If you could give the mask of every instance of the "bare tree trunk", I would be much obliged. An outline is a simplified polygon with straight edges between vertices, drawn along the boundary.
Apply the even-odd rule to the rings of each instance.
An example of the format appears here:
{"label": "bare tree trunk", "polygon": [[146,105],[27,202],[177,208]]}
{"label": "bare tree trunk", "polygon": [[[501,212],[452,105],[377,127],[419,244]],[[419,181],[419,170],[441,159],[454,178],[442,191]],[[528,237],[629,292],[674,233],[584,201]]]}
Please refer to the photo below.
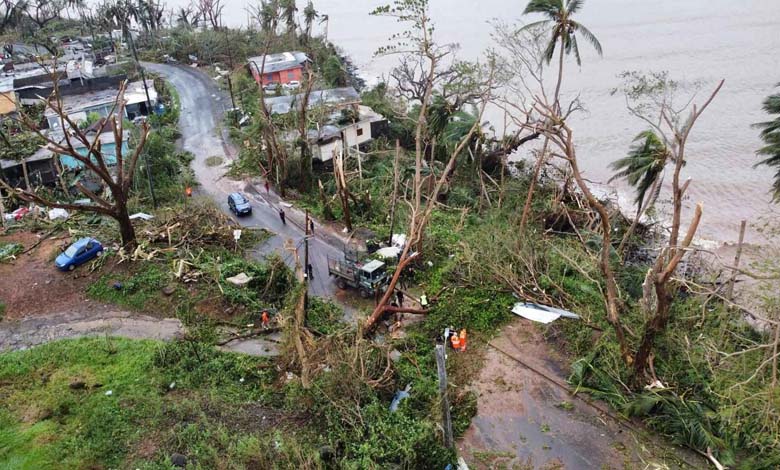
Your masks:
{"label": "bare tree trunk", "polygon": [[634,367],[635,377],[639,378],[644,374],[657,336],[665,330],[669,320],[672,297],[668,283],[684,254],[685,250],[689,247],[698,228],[702,213],[702,204],[697,204],[692,221],[682,245],[675,250],[675,254],[670,260],[668,264],[664,263],[664,255],[660,255],[654,267],[653,280],[656,297],[656,311],[652,318],[646,323],[641,341],[634,358]]}
{"label": "bare tree trunk", "polygon": [[546,159],[547,149],[549,142],[549,138],[545,136],[545,140],[540,154],[534,167],[534,171],[530,183],[520,222],[520,231],[522,232],[525,228],[530,211],[536,184],[540,174],[543,164]]}
{"label": "bare tree trunk", "polygon": [[31,181],[30,183],[28,168],[26,158],[22,158],[22,163],[23,177],[25,184],[25,189],[30,190],[32,190]]}

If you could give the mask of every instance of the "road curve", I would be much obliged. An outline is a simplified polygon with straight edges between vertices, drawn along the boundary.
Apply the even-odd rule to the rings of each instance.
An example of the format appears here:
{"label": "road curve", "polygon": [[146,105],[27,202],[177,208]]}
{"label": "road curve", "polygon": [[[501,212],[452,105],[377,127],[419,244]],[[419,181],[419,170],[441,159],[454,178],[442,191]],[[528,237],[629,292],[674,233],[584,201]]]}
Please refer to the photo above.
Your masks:
{"label": "road curve", "polygon": [[[206,160],[212,156],[219,156],[227,162],[237,153],[234,148],[220,133],[224,111],[230,107],[230,100],[217,86],[215,82],[202,71],[185,66],[150,63],[142,63],[145,68],[161,75],[172,84],[177,91],[180,99],[180,113],[179,128],[182,135],[180,146],[194,155],[192,166],[200,186],[199,191],[211,196],[219,206],[243,226],[266,229],[276,234],[256,250],[257,256],[262,257],[271,253],[279,253],[291,266],[294,262],[292,254],[284,249],[284,241],[289,240],[299,248],[299,257],[303,263],[304,217],[301,212],[285,205],[278,196],[272,192],[259,191],[250,184],[233,181],[223,177],[227,166],[208,167]],[[311,295],[337,300],[336,295],[339,290],[328,275],[327,257],[343,257],[343,245],[333,237],[316,233],[318,225],[315,220],[315,236],[310,237],[309,251],[313,274],[308,290]],[[253,203],[253,215],[236,219],[228,209],[226,196],[235,191],[242,191]],[[281,206],[285,210],[287,223],[282,224],[278,211]]]}

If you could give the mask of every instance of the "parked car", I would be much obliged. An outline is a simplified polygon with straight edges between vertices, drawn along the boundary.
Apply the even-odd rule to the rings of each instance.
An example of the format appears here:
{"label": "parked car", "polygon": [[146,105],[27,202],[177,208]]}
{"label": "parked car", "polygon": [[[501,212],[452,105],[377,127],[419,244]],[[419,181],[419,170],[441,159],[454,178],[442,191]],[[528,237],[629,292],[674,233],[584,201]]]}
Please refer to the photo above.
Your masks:
{"label": "parked car", "polygon": [[263,86],[263,90],[266,92],[275,92],[278,90],[279,84],[275,82],[271,82]]}
{"label": "parked car", "polygon": [[248,200],[240,193],[236,192],[229,195],[228,198],[228,203],[230,210],[238,216],[245,215],[251,215],[252,211],[252,208]]}
{"label": "parked car", "polygon": [[294,90],[299,89],[301,85],[299,81],[291,81],[283,85],[283,88],[287,90]]}
{"label": "parked car", "polygon": [[101,243],[95,239],[90,237],[85,237],[77,241],[71,245],[56,258],[55,263],[56,267],[63,271],[68,271],[72,270],[76,267],[102,255],[104,249]]}

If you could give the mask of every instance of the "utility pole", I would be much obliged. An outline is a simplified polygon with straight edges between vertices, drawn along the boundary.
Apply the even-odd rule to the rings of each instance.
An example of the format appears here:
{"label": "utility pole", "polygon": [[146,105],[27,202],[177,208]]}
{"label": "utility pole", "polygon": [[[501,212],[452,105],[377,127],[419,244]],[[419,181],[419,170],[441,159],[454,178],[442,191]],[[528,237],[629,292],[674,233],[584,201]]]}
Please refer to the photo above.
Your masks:
{"label": "utility pole", "polygon": [[238,117],[236,111],[236,104],[230,75],[231,75],[234,69],[232,54],[232,48],[230,47],[230,43],[228,33],[228,28],[224,28],[224,33],[227,44],[228,55],[229,63],[229,72],[227,76],[227,81],[229,89],[233,111],[231,113],[233,117],[234,124],[237,126],[238,124]]}
{"label": "utility pole", "polygon": [[399,140],[396,140],[396,150],[394,162],[394,175],[392,197],[391,201],[390,226],[390,232],[388,245],[392,247],[392,241],[395,222],[395,214],[397,194],[397,189],[399,176],[398,171],[399,162],[400,154],[400,144]]}
{"label": "utility pole", "polygon": [[442,411],[442,422],[444,442],[446,448],[453,449],[454,445],[453,432],[450,411],[449,401],[447,395],[446,350],[446,342],[443,344],[436,344],[435,349],[435,354],[437,366],[437,370],[439,379],[439,389]]}
{"label": "utility pole", "polygon": [[308,307],[308,290],[310,278],[309,261],[309,237],[310,233],[309,230],[310,224],[309,217],[309,213],[308,208],[305,213],[305,227],[304,250],[304,270],[305,288],[306,290],[304,296],[305,296],[304,307],[306,310]]}
{"label": "utility pole", "polygon": [[[153,113],[150,98],[145,76],[144,71],[139,62],[136,49],[134,43],[132,31],[128,29],[128,35],[129,41],[135,62],[140,72],[146,97],[146,103],[147,111],[149,114]],[[150,193],[152,199],[153,207],[157,209],[157,202],[153,186],[150,164],[148,154],[145,154],[144,157],[146,170]]]}

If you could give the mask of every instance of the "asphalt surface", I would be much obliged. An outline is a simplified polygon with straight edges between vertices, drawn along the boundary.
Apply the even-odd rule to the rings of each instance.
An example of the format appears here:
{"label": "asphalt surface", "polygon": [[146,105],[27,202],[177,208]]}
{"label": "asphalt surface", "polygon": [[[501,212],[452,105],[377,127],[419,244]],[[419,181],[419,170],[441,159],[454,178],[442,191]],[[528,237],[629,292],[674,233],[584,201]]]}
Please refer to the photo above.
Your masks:
{"label": "asphalt surface", "polygon": [[[264,228],[275,235],[255,250],[255,255],[260,258],[272,253],[280,254],[291,267],[294,263],[294,255],[285,248],[285,241],[297,246],[301,264],[304,257],[303,241],[305,237],[304,224],[304,214],[284,203],[273,191],[269,193],[248,183],[233,181],[223,177],[230,161],[237,153],[235,149],[221,134],[224,112],[231,107],[230,98],[221,91],[213,80],[202,71],[185,66],[148,63],[143,63],[144,67],[165,77],[177,90],[180,100],[180,113],[179,128],[182,135],[181,147],[195,156],[192,167],[201,186],[197,190],[212,197],[219,207],[245,227]],[[343,257],[343,244],[335,235],[324,233],[319,223],[315,220],[315,231],[309,242],[309,259],[313,269],[313,278],[309,284],[309,294],[342,302],[344,293],[336,297],[340,291],[328,275],[327,257],[338,258]],[[252,202],[253,210],[251,215],[238,218],[230,212],[227,203],[228,194],[239,190]],[[213,156],[224,158],[225,165],[209,167],[205,160]],[[286,224],[282,223],[279,213],[281,207],[286,213]]]}

